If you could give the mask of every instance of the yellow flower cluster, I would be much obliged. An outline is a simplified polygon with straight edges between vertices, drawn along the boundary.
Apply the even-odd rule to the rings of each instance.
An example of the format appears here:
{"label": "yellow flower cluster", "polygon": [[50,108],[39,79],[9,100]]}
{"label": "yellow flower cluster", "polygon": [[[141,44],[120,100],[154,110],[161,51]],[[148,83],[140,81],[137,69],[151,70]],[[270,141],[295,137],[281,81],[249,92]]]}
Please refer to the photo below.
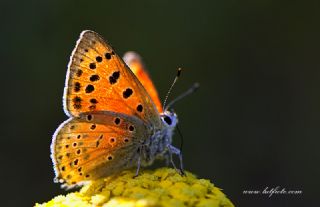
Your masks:
{"label": "yellow flower cluster", "polygon": [[84,207],[91,206],[114,207],[112,206],[123,207],[172,207],[170,206],[179,207],[193,206],[200,207],[233,207],[233,205],[223,193],[209,181],[204,179],[197,179],[192,173],[186,172],[187,176],[181,176],[173,169],[165,168],[162,168],[152,171],[143,170],[138,177],[133,178],[135,171],[125,171],[117,175],[94,181],[84,187],[78,192],[69,193],[66,196],[60,195],[48,202],[43,204],[36,204],[35,207],[75,207],[82,206]]}

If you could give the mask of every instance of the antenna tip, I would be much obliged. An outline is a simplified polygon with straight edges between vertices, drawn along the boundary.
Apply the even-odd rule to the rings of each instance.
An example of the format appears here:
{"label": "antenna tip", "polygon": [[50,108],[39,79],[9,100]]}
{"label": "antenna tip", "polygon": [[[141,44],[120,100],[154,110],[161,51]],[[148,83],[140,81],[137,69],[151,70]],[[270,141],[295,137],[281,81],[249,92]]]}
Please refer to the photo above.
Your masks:
{"label": "antenna tip", "polygon": [[197,82],[195,83],[194,83],[192,87],[194,92],[196,90],[200,87],[200,84]]}
{"label": "antenna tip", "polygon": [[181,74],[182,68],[178,68],[177,75],[178,78]]}

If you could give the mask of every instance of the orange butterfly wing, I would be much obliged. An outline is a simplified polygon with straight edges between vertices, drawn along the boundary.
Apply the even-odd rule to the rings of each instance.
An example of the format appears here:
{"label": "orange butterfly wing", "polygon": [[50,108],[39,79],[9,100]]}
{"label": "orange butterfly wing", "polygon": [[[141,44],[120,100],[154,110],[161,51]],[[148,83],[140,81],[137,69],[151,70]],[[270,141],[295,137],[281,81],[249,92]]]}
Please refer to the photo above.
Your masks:
{"label": "orange butterfly wing", "polygon": [[64,108],[67,115],[77,117],[80,113],[100,111],[111,111],[136,116],[146,122],[151,123],[157,126],[161,125],[160,117],[156,107],[146,90],[128,67],[118,55],[114,51],[112,47],[107,43],[96,33],[92,31],[83,31],[71,56],[68,68],[64,97]]}
{"label": "orange butterfly wing", "polygon": [[151,98],[155,104],[160,114],[163,112],[163,108],[156,89],[140,57],[137,53],[133,52],[128,52],[124,55],[123,59],[135,75],[136,76],[147,91]]}

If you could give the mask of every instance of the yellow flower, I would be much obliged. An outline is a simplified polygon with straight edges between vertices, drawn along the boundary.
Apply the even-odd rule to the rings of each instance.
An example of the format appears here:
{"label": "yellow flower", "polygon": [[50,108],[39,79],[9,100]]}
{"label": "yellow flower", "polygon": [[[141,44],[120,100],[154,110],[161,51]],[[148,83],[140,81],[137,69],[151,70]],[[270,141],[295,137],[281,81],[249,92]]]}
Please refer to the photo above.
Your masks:
{"label": "yellow flower", "polygon": [[173,169],[165,168],[162,168],[152,171],[143,170],[138,177],[133,178],[135,171],[124,171],[118,175],[112,176],[94,181],[84,187],[78,192],[69,193],[65,196],[61,195],[57,196],[47,203],[34,205],[37,207],[63,207],[94,206],[111,207],[115,206],[120,207],[168,207],[172,206],[177,207],[193,206],[200,207],[233,207],[231,201],[222,193],[220,189],[216,187],[208,180],[202,179],[197,179],[192,173],[186,172],[187,176],[181,176]]}

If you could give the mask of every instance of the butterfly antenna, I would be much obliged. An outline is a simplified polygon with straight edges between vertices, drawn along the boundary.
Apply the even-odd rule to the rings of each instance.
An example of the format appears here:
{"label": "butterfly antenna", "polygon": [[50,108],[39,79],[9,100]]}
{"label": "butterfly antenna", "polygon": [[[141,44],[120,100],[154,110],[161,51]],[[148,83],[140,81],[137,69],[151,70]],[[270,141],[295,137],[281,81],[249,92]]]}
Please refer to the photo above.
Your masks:
{"label": "butterfly antenna", "polygon": [[180,95],[169,103],[164,109],[164,111],[166,111],[171,107],[178,101],[187,96],[191,94],[197,90],[199,88],[200,84],[196,82],[197,83],[195,83],[185,92]]}
{"label": "butterfly antenna", "polygon": [[177,81],[181,74],[182,69],[180,68],[178,68],[177,74],[175,78],[168,91],[163,104],[163,109],[166,109],[166,103],[171,92],[173,87]]}

